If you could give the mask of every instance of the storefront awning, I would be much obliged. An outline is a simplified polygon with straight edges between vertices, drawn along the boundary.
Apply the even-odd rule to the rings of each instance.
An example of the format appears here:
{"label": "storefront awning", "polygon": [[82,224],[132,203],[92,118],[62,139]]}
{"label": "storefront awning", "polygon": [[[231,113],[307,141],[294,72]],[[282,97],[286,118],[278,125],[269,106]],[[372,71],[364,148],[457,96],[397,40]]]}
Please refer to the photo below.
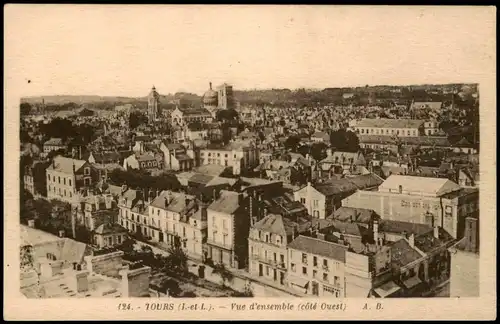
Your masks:
{"label": "storefront awning", "polygon": [[403,281],[403,286],[404,284],[405,288],[410,289],[416,286],[422,282],[417,276],[415,276]]}
{"label": "storefront awning", "polygon": [[299,278],[297,277],[295,278],[290,278],[289,281],[294,285],[298,286],[302,288],[305,288],[309,282],[309,280],[303,278]]}
{"label": "storefront awning", "polygon": [[401,289],[401,287],[397,285],[394,281],[390,281],[374,289],[375,293],[381,297],[381,298],[385,298],[395,293]]}

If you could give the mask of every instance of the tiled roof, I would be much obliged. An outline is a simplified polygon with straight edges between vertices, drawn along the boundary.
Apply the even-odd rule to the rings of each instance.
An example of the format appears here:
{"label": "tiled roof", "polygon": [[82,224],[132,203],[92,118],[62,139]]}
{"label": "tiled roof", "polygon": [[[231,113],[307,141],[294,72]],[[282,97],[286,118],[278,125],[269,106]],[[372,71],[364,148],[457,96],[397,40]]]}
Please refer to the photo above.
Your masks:
{"label": "tiled roof", "polygon": [[347,247],[341,245],[326,241],[309,237],[307,236],[299,235],[296,239],[291,242],[288,246],[290,248],[301,251],[322,256],[328,258],[343,262],[345,262],[345,254]]}
{"label": "tiled roof", "polygon": [[421,126],[424,122],[423,120],[403,119],[391,119],[382,118],[378,119],[363,119],[356,124],[356,127],[364,127],[385,128],[417,128]]}
{"label": "tiled roof", "polygon": [[333,218],[340,221],[348,221],[351,219],[355,222],[368,224],[373,218],[380,218],[372,209],[358,208],[348,207],[342,206],[336,210],[333,214]]}
{"label": "tiled roof", "polygon": [[413,248],[410,245],[405,239],[400,239],[391,245],[391,263],[398,267],[402,267],[411,263],[423,257],[421,254]]}
{"label": "tiled roof", "polygon": [[60,138],[52,138],[50,139],[43,144],[46,145],[52,145],[56,146],[56,145],[60,146],[64,145],[63,140]]}
{"label": "tiled roof", "polygon": [[239,194],[236,192],[221,190],[221,196],[208,207],[209,210],[216,211],[221,213],[230,214],[234,214],[238,209],[240,207],[239,202]]}
{"label": "tiled roof", "polygon": [[454,240],[450,234],[440,227],[438,229],[439,238],[435,238],[433,231],[425,234],[421,235],[415,237],[415,246],[420,250],[425,253],[429,252],[439,247],[446,245]]}
{"label": "tiled roof", "polygon": [[287,231],[286,232],[284,221],[282,216],[280,215],[274,214],[270,214],[265,217],[256,223],[254,224],[253,228],[276,234],[282,235],[286,235]]}
{"label": "tiled roof", "polygon": [[[175,192],[169,191],[162,191],[159,196],[152,201],[150,205],[154,207],[159,208],[177,213],[187,212],[194,205],[195,201],[195,196],[189,195],[182,193]],[[167,204],[168,197],[171,201]]]}
{"label": "tiled roof", "polygon": [[129,231],[122,226],[116,223],[104,223],[99,226],[94,230],[95,234],[105,235],[109,234],[113,234],[126,233]]}
{"label": "tiled roof", "polygon": [[416,236],[425,234],[434,231],[430,225],[400,221],[390,220],[379,220],[379,232],[396,233],[401,235],[404,231],[408,234],[414,233]]}
{"label": "tiled roof", "polygon": [[47,169],[49,170],[53,170],[58,171],[63,173],[72,174],[73,172],[73,166],[75,166],[75,171],[77,171],[86,163],[88,163],[86,161],[82,160],[73,159],[61,156],[57,156],[55,157],[54,158],[53,163],[51,163]]}

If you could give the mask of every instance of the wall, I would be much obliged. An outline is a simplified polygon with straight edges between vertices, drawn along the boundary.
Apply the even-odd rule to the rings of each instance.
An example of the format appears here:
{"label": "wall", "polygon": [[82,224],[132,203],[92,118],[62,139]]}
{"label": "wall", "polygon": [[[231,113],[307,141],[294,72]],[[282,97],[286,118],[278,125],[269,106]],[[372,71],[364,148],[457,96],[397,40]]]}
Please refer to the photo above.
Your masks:
{"label": "wall", "polygon": [[479,269],[479,254],[458,250],[451,252],[451,266],[450,289],[450,297],[479,297]]}
{"label": "wall", "polygon": [[[326,217],[326,197],[314,188],[311,186],[307,186],[302,189],[298,191],[294,192],[294,197],[295,201],[301,202],[301,198],[305,199],[305,203],[302,204],[308,209],[308,214],[318,218],[323,219]],[[315,205],[314,201],[317,201],[317,205]],[[319,212],[316,215],[315,211]]]}
{"label": "wall", "polygon": [[68,174],[53,170],[46,169],[47,185],[47,197],[50,199],[58,199],[72,203],[75,190],[75,178],[73,174]]}
{"label": "wall", "polygon": [[114,277],[119,277],[119,271],[123,268],[122,258],[124,253],[122,251],[119,251],[97,256],[86,256],[85,259],[87,265],[87,269],[92,273],[93,272],[107,276]]}
{"label": "wall", "polygon": [[144,267],[132,270],[126,269],[119,272],[122,277],[122,297],[142,297],[149,296],[149,289],[151,269],[150,267]]}
{"label": "wall", "polygon": [[[306,253],[305,252],[288,248],[288,271],[290,279],[293,280],[293,277],[304,278],[308,279],[310,282],[308,289],[308,294],[312,294],[312,281],[319,283],[319,296],[326,295],[324,291],[324,286],[338,289],[338,297],[345,297],[345,264],[341,261],[332,259],[317,255]],[[307,264],[303,264],[302,257],[303,252],[307,257]],[[314,258],[315,256],[318,264],[314,265]],[[303,268],[306,268],[306,274],[303,273]],[[323,265],[326,260],[326,267]],[[324,274],[326,274],[327,278],[324,278]],[[316,275],[314,275],[314,271],[316,271]]]}

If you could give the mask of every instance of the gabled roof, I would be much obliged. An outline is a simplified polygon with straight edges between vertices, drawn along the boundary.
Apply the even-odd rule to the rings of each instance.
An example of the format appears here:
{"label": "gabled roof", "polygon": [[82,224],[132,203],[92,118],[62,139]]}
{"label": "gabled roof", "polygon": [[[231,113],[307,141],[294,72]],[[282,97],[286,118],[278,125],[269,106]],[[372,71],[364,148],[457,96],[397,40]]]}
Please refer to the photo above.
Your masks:
{"label": "gabled roof", "polygon": [[128,230],[122,226],[116,223],[104,223],[97,227],[94,231],[95,234],[105,235],[112,234],[128,233]]}
{"label": "gabled roof", "polygon": [[239,202],[239,193],[235,192],[222,190],[220,193],[220,197],[211,204],[209,205],[208,210],[216,211],[221,213],[233,215],[238,209],[240,207]]}
{"label": "gabled roof", "polygon": [[409,243],[404,239],[400,239],[391,245],[391,263],[398,267],[403,267],[423,257],[418,251],[411,247]]}
{"label": "gabled roof", "polygon": [[[277,214],[268,214],[268,215],[256,223],[254,224],[253,228],[256,229],[284,236],[288,235],[287,234],[287,230],[286,232],[284,220],[282,216]],[[292,231],[293,233],[293,229],[292,227]]]}
{"label": "gabled roof", "polygon": [[424,124],[424,120],[404,119],[389,119],[385,118],[373,119],[367,119],[365,118],[358,122],[355,127],[362,127],[385,128],[417,128]]}
{"label": "gabled roof", "polygon": [[306,236],[300,235],[287,246],[290,248],[301,251],[322,256],[328,258],[336,260],[341,262],[345,262],[345,253],[348,248],[344,246],[334,243]]}
{"label": "gabled roof", "polygon": [[87,163],[87,161],[74,159],[69,158],[61,156],[57,156],[53,158],[53,163],[51,163],[47,169],[49,170],[53,170],[58,171],[63,173],[72,174],[73,172],[73,166],[75,166],[75,171],[78,171],[83,165]]}
{"label": "gabled roof", "polygon": [[398,193],[401,186],[403,192],[408,192],[416,194],[421,194],[425,196],[438,197],[448,193],[460,190],[460,186],[452,181],[444,178],[438,178],[422,177],[399,175],[390,175],[379,187],[379,191],[391,192]]}

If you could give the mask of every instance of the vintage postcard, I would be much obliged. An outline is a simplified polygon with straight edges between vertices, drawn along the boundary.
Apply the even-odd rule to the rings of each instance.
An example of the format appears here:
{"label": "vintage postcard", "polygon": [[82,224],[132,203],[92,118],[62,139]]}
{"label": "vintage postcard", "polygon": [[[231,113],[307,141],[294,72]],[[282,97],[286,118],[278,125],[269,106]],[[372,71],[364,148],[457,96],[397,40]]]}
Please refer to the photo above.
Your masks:
{"label": "vintage postcard", "polygon": [[66,5],[11,4],[4,7],[5,26],[4,37],[4,161],[4,318],[8,320],[203,319],[444,319],[467,320],[496,318],[496,13],[495,7],[338,6]]}

